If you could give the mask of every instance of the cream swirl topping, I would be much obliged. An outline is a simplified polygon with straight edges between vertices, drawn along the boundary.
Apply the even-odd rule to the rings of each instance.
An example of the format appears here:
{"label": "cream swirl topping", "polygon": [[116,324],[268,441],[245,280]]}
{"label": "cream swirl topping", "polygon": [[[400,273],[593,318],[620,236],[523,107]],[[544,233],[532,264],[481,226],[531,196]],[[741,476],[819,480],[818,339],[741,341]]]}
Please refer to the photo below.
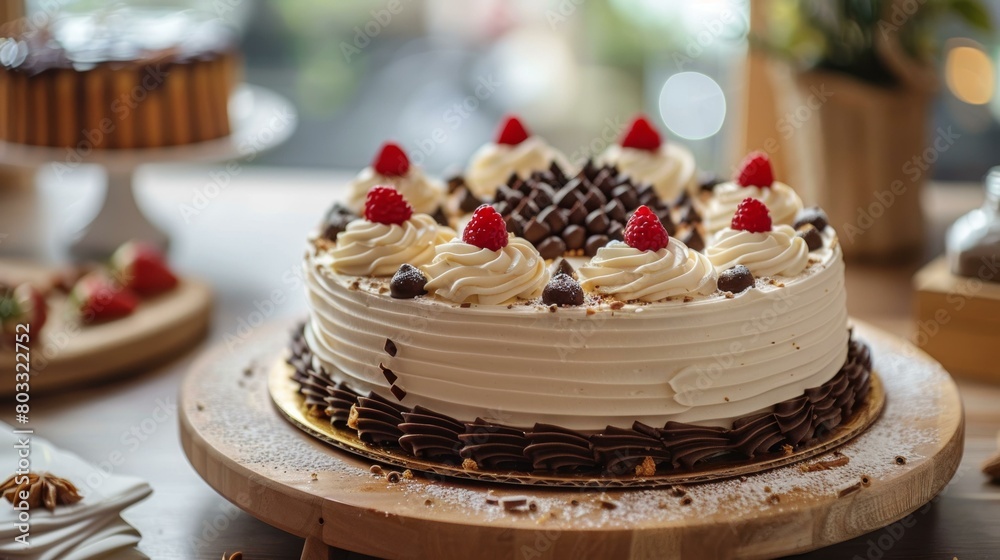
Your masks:
{"label": "cream swirl topping", "polygon": [[637,182],[652,184],[658,195],[662,198],[672,200],[685,190],[693,193],[697,184],[695,160],[691,152],[682,146],[672,143],[663,143],[659,149],[652,151],[623,147],[617,144],[609,146],[598,159],[601,165],[613,164]]}
{"label": "cream swirl topping", "polygon": [[433,262],[422,267],[429,280],[424,288],[429,292],[456,303],[476,303],[484,305],[494,305],[504,303],[515,298],[531,299],[539,296],[550,277],[550,272],[535,247],[522,238],[511,236],[507,245],[498,251],[480,248],[457,239],[436,247]]}
{"label": "cream swirl topping", "polygon": [[791,226],[778,225],[773,227],[772,231],[755,233],[727,228],[715,234],[706,250],[707,257],[718,270],[724,270],[739,264],[746,266],[754,276],[760,277],[780,275],[789,277],[799,275],[809,263],[809,249],[804,239],[796,236],[796,232]]}
{"label": "cream swirl topping", "polygon": [[354,220],[337,237],[335,247],[326,253],[326,263],[337,273],[359,276],[390,276],[403,264],[407,263],[418,267],[431,261],[435,254],[435,247],[454,238],[456,233],[449,228],[440,225],[428,214],[413,214],[410,219],[399,225],[377,223],[362,219]]}
{"label": "cream swirl topping", "polygon": [[667,247],[656,251],[642,251],[617,241],[600,248],[595,256],[585,265],[579,268],[578,273],[583,288],[589,291],[616,296],[625,301],[639,300],[647,302],[658,301],[672,296],[712,294],[717,288],[717,274],[715,268],[705,255],[692,250],[675,238],[670,238]]}
{"label": "cream swirl topping", "polygon": [[559,163],[564,169],[568,167],[565,157],[557,150],[549,145],[538,136],[531,136],[516,145],[489,143],[478,149],[473,155],[465,175],[465,181],[472,192],[481,197],[492,197],[500,185],[505,184],[512,172],[522,176],[528,175],[533,171],[548,169],[553,160]]}
{"label": "cream swirl topping", "polygon": [[405,176],[386,176],[377,172],[371,167],[364,168],[349,185],[350,192],[347,205],[355,212],[359,214],[363,213],[366,195],[371,188],[378,185],[391,185],[404,196],[415,212],[430,214],[436,211],[443,202],[445,195],[445,188],[442,182],[426,176],[421,169],[412,165]]}
{"label": "cream swirl topping", "polygon": [[711,198],[707,203],[704,214],[704,223],[707,233],[711,234],[720,231],[729,226],[740,202],[749,197],[759,200],[768,207],[773,223],[778,224],[793,225],[796,215],[803,207],[803,203],[795,191],[786,184],[775,181],[771,187],[744,187],[734,182],[721,183],[715,187]]}

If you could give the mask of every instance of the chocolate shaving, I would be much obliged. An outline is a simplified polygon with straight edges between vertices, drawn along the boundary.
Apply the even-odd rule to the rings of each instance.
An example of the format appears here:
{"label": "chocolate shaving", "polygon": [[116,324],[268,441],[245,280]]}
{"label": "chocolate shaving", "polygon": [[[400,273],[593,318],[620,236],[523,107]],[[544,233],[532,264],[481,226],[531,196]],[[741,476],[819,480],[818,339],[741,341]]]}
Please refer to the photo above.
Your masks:
{"label": "chocolate shaving", "polygon": [[818,461],[813,463],[800,465],[800,470],[803,472],[813,472],[829,470],[833,468],[840,467],[849,464],[849,459],[846,455],[841,455],[836,458],[824,461]]}
{"label": "chocolate shaving", "polygon": [[394,342],[387,338],[384,347],[385,352],[392,357],[395,357],[397,354],[397,348]]}
{"label": "chocolate shaving", "polygon": [[463,458],[473,459],[479,467],[483,467],[494,470],[526,471],[530,469],[530,464],[525,456],[525,449],[529,442],[525,436],[524,432],[515,428],[491,423],[478,418],[476,421],[465,425],[465,433],[458,436],[463,445],[460,454]]}
{"label": "chocolate shaving", "polygon": [[388,383],[391,385],[395,384],[398,378],[390,369],[386,367],[380,362],[378,367],[379,367]]}
{"label": "chocolate shaving", "polygon": [[397,385],[392,385],[390,388],[390,392],[395,396],[397,400],[402,401],[406,395],[406,391]]}

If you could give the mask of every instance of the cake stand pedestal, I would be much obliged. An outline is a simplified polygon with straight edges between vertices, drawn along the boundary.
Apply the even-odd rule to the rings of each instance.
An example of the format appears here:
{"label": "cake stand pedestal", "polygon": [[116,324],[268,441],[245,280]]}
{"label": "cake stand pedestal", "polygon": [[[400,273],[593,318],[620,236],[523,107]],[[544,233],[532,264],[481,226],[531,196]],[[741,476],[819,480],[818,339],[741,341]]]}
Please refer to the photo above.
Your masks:
{"label": "cake stand pedestal", "polygon": [[[838,449],[850,462],[824,470],[802,469],[831,455],[755,474],[676,489],[599,491],[590,489],[552,489],[416,477],[393,484],[370,472],[371,462],[329,447],[283,420],[268,394],[267,373],[285,350],[291,326],[262,329],[236,349],[221,347],[203,356],[188,375],[181,389],[180,416],[182,446],[194,469],[219,493],[263,522],[307,539],[301,558],[308,560],[335,558],[339,548],[384,558],[711,558],[767,558],[804,552],[841,542],[891,524],[923,506],[944,488],[958,467],[963,447],[964,419],[957,387],[941,366],[906,342],[860,323],[854,332],[870,345],[888,398],[883,414],[867,431]],[[537,505],[534,511],[511,512],[487,503],[487,496],[525,496]]]}
{"label": "cake stand pedestal", "polygon": [[21,167],[38,168],[44,165],[54,165],[58,176],[70,172],[79,165],[92,164],[103,166],[107,173],[107,188],[102,206],[91,222],[70,245],[70,254],[79,259],[104,259],[123,243],[135,239],[148,241],[166,250],[169,237],[145,216],[136,200],[132,178],[137,167],[148,164],[212,162],[240,159],[251,160],[263,152],[279,145],[289,137],[297,125],[297,114],[292,104],[280,95],[259,86],[241,85],[232,95],[229,106],[232,133],[227,137],[186,145],[157,148],[127,149],[94,149],[83,142],[74,149],[33,146],[0,141],[0,164]]}

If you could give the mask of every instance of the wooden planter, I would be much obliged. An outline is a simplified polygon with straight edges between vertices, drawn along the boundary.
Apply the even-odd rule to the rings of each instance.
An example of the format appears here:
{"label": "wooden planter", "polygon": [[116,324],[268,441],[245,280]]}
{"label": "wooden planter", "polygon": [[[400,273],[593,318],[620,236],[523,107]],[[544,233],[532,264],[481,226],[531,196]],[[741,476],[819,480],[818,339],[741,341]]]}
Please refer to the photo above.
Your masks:
{"label": "wooden planter", "polygon": [[921,193],[933,162],[955,142],[952,138],[935,139],[940,147],[935,149],[928,129],[929,89],[904,86],[891,89],[871,85],[844,74],[815,70],[798,72],[776,63],[771,69],[779,120],[776,128],[784,153],[782,158],[790,184],[800,190],[808,202],[814,202],[826,210],[838,232],[846,257],[901,260],[918,255],[924,244],[924,222],[921,205]]}

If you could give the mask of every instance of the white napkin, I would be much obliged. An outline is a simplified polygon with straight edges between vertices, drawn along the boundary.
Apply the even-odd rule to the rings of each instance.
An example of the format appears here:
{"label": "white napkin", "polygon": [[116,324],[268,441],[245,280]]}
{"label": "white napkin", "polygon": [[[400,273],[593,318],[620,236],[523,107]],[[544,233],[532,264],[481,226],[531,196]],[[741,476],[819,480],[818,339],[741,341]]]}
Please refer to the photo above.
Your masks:
{"label": "white napkin", "polygon": [[[68,480],[76,486],[84,499],[70,506],[59,506],[53,513],[41,508],[31,509],[29,547],[25,547],[13,539],[21,533],[17,526],[17,512],[5,499],[0,504],[0,556],[42,560],[83,560],[107,557],[111,554],[133,548],[140,540],[139,532],[121,519],[120,512],[148,496],[152,491],[147,483],[135,477],[106,473],[69,452],[57,448],[46,440],[35,435],[19,435],[13,433],[14,428],[0,421],[0,480],[14,473],[18,459],[18,438],[30,437],[31,472],[47,472]],[[141,553],[134,551],[129,558],[145,558]]]}

